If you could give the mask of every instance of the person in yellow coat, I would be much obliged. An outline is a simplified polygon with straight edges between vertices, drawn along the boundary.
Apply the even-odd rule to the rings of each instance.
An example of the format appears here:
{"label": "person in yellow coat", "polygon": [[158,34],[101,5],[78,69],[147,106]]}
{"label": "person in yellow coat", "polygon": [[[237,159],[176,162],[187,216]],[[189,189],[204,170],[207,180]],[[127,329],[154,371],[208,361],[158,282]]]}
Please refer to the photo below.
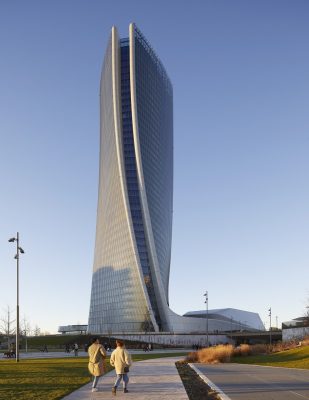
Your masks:
{"label": "person in yellow coat", "polygon": [[116,340],[116,345],[117,345],[116,349],[112,353],[110,359],[110,364],[115,367],[115,371],[117,375],[117,378],[114,385],[112,389],[112,393],[116,396],[117,387],[123,379],[123,389],[124,393],[129,393],[127,388],[129,380],[128,374],[129,368],[132,364],[131,356],[125,347],[123,340]]}
{"label": "person in yellow coat", "polygon": [[92,343],[90,347],[88,348],[89,360],[88,367],[89,371],[93,376],[94,377],[92,385],[92,392],[94,392],[98,391],[97,386],[98,381],[100,376],[104,375],[104,361],[106,356],[106,352],[103,346],[99,343],[99,338],[96,337],[92,339]]}

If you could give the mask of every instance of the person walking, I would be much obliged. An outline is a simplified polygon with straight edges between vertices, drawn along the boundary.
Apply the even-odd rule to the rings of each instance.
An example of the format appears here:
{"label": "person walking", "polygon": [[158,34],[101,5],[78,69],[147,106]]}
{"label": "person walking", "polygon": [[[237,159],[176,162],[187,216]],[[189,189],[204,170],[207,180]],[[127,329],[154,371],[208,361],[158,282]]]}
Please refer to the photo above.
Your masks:
{"label": "person walking", "polygon": [[93,375],[92,392],[94,392],[98,391],[97,386],[98,381],[100,376],[104,375],[104,361],[106,356],[106,352],[103,346],[99,343],[99,338],[96,337],[92,339],[92,344],[88,347],[89,361],[88,366],[89,372]]}
{"label": "person walking", "polygon": [[73,347],[75,357],[76,356],[78,356],[78,352],[79,348],[77,343],[75,343]]}
{"label": "person walking", "polygon": [[131,356],[125,347],[123,340],[116,340],[116,345],[117,345],[116,349],[112,353],[110,359],[110,364],[115,367],[115,371],[117,376],[115,383],[112,389],[112,394],[116,395],[118,385],[120,384],[121,380],[123,380],[123,392],[128,394],[128,386],[129,378],[128,376],[129,368],[132,364]]}

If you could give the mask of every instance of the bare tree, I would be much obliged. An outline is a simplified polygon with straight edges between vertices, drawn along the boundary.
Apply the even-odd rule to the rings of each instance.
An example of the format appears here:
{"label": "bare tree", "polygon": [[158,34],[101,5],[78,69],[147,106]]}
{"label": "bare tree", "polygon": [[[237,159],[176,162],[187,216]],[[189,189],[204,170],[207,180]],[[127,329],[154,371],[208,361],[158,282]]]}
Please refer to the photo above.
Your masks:
{"label": "bare tree", "polygon": [[29,322],[25,316],[24,316],[22,321],[21,324],[21,333],[24,337],[25,338],[25,342],[26,354],[28,351],[28,342],[27,337],[30,335],[31,331],[31,326]]}
{"label": "bare tree", "polygon": [[39,336],[41,332],[40,328],[36,325],[33,331],[34,336]]}
{"label": "bare tree", "polygon": [[17,321],[12,319],[12,312],[9,306],[6,307],[5,313],[0,319],[0,332],[7,338],[8,350],[9,352],[10,348],[10,342],[11,336],[15,335],[16,329],[14,323],[15,321]]}
{"label": "bare tree", "polygon": [[29,336],[31,332],[31,327],[30,323],[26,317],[27,316],[24,316],[21,322],[21,334],[25,336]]}

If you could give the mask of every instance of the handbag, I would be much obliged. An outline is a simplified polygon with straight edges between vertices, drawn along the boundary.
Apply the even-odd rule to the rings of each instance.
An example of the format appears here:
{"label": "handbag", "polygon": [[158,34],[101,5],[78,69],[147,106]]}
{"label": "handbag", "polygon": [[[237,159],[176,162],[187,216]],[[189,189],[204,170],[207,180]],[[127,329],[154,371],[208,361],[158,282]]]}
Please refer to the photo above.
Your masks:
{"label": "handbag", "polygon": [[124,369],[124,373],[128,373],[129,371],[129,366],[125,366]]}

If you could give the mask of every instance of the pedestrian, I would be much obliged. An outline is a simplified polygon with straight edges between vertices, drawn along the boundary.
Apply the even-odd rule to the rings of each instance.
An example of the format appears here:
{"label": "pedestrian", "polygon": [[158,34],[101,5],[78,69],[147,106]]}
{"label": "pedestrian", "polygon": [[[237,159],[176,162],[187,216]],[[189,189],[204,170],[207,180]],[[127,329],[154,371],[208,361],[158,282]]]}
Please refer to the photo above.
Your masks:
{"label": "pedestrian", "polygon": [[112,393],[116,396],[117,387],[123,379],[123,392],[128,394],[128,388],[127,390],[129,379],[128,374],[129,368],[132,364],[131,357],[129,353],[126,349],[123,340],[116,340],[116,345],[117,345],[116,349],[112,353],[110,359],[110,364],[115,367],[115,371],[117,376],[115,383],[112,389]]}
{"label": "pedestrian", "polygon": [[11,343],[10,346],[9,354],[9,358],[15,357],[16,355],[16,347],[14,343]]}
{"label": "pedestrian", "polygon": [[73,348],[74,352],[74,355],[77,356],[78,356],[78,352],[79,348],[77,343],[75,343]]}
{"label": "pedestrian", "polygon": [[100,375],[101,377],[104,373],[104,361],[106,356],[106,352],[104,348],[100,343],[98,337],[96,337],[92,339],[92,343],[89,347],[88,349],[89,359],[88,368],[91,374],[93,375],[92,392],[94,392],[98,391],[97,386],[96,388]]}

